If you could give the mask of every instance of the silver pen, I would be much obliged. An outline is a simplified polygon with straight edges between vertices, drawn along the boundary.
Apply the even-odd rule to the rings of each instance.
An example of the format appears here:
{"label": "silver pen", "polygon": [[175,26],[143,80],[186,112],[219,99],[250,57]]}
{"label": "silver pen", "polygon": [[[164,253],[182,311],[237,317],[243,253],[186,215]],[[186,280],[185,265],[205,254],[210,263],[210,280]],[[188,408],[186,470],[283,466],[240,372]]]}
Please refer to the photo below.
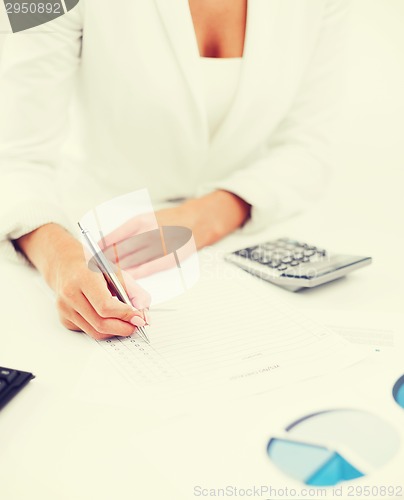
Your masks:
{"label": "silver pen", "polygon": [[[83,228],[79,222],[78,225],[87,242],[98,267],[109,285],[116,294],[119,300],[133,307],[133,305],[124,288],[112,268],[110,263],[103,253],[98,244],[94,241],[89,232],[89,231]],[[144,328],[145,327],[138,327],[139,336],[145,341],[150,344],[150,341]]]}

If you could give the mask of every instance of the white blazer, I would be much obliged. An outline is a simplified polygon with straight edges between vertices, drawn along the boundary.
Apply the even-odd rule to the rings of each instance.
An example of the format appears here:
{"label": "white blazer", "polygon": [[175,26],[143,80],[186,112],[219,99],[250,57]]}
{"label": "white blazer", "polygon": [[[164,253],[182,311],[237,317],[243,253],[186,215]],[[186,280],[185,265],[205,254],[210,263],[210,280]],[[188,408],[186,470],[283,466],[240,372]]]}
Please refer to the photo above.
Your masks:
{"label": "white blazer", "polygon": [[[64,16],[41,27],[7,37],[1,62],[0,85],[0,231],[3,244],[51,221],[68,225],[94,204],[113,196],[146,187],[155,203],[174,198],[197,196],[219,188],[234,192],[252,205],[252,220],[246,225],[259,228],[275,219],[299,210],[322,191],[327,173],[327,151],[325,137],[328,130],[327,120],[335,102],[336,62],[348,0],[249,0],[244,57],[240,79],[234,102],[224,122],[214,136],[210,137],[201,81],[198,47],[187,0],[81,0],[77,7]],[[73,88],[76,105],[73,132],[77,137],[62,149]],[[66,170],[69,176],[59,175]]]}

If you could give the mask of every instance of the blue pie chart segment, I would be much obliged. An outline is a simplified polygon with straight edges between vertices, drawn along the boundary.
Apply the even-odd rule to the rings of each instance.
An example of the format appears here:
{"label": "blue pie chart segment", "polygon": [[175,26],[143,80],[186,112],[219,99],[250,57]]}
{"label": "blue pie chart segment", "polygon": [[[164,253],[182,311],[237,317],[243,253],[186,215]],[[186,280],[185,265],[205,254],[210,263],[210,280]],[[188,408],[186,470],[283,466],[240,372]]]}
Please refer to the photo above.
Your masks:
{"label": "blue pie chart segment", "polygon": [[318,471],[305,481],[307,485],[320,486],[330,486],[338,484],[340,482],[358,478],[365,475],[346,460],[338,453],[334,453],[330,461],[322,466]]}
{"label": "blue pie chart segment", "polygon": [[283,472],[296,479],[309,485],[318,486],[330,486],[338,484],[339,482],[348,480],[363,476],[363,473],[357,469],[340,455],[336,452],[317,446],[279,439],[273,438],[268,445],[268,453],[271,458]]}
{"label": "blue pie chart segment", "polygon": [[[396,454],[400,446],[400,437],[396,429],[379,417],[363,410],[341,410],[325,411],[307,416],[286,427],[282,435],[272,437],[269,441],[267,448],[267,452],[271,461],[285,474],[305,484],[315,486],[333,486],[339,483],[352,480],[364,476],[388,463],[391,458]],[[396,391],[398,399],[404,395],[404,376],[403,383]]]}
{"label": "blue pie chart segment", "polygon": [[395,400],[398,404],[400,406],[404,409],[404,374],[396,383],[393,389],[393,395]]}

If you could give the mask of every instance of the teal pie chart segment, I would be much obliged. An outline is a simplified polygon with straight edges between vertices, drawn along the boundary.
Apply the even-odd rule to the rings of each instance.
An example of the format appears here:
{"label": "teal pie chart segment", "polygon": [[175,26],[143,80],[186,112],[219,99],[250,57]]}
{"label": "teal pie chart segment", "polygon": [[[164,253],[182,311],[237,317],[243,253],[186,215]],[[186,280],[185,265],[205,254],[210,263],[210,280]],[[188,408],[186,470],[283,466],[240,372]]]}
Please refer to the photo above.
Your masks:
{"label": "teal pie chart segment", "polygon": [[404,374],[396,383],[394,386],[393,391],[393,396],[398,405],[404,408]]}
{"label": "teal pie chart segment", "polygon": [[[286,475],[302,483],[312,486],[333,486],[365,476],[388,463],[397,452],[400,447],[400,437],[396,429],[379,417],[370,413],[358,410],[334,410],[309,415],[297,421],[286,427],[282,435],[272,437],[269,441],[267,448],[267,453],[272,463]],[[404,376],[403,383],[397,391],[401,396],[401,388],[404,383]]]}
{"label": "teal pie chart segment", "polygon": [[358,478],[364,475],[364,474],[352,465],[338,453],[334,453],[329,462],[325,464],[313,475],[305,481],[307,485],[318,486],[332,486],[344,481]]}
{"label": "teal pie chart segment", "polygon": [[363,476],[363,473],[356,468],[346,460],[339,453],[314,445],[305,444],[276,438],[271,440],[268,446],[268,453],[274,463],[284,472],[288,475],[308,485],[317,486],[333,486],[343,481],[349,480]]}

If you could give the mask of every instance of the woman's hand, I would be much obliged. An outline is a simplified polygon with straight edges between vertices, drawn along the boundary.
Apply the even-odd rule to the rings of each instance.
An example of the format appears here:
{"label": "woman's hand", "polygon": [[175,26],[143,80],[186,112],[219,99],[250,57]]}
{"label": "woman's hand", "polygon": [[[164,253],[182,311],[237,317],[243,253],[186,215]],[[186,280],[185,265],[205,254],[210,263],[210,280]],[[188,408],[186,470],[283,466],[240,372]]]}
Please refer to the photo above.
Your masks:
{"label": "woman's hand", "polygon": [[150,301],[149,295],[132,280],[125,277],[125,284],[137,310],[121,302],[111,294],[102,274],[89,269],[85,260],[82,245],[61,227],[55,224],[48,224],[22,237],[16,243],[43,275],[48,284],[56,292],[57,307],[62,324],[70,330],[83,331],[97,340],[102,340],[117,336],[129,336],[135,332],[137,327],[146,325],[144,314],[140,310],[148,308]]}
{"label": "woman's hand", "polygon": [[[156,271],[154,262],[144,264],[125,273],[125,285],[136,310],[112,296],[101,273],[90,270],[85,260],[82,245],[61,227],[55,224],[47,224],[15,241],[17,245],[41,273],[50,287],[55,291],[57,299],[57,307],[62,324],[71,330],[82,331],[97,339],[106,339],[115,336],[131,336],[137,327],[146,325],[147,319],[142,311],[150,306],[150,296],[134,281],[133,276],[139,277],[151,274]],[[158,211],[156,215],[159,226],[183,226],[192,230],[198,248],[213,244],[244,224],[250,216],[250,205],[232,193],[219,190],[200,198],[188,200],[180,206]],[[141,233],[154,227],[153,218],[139,218],[139,227],[130,220],[130,227],[119,228],[113,235],[119,241],[122,231],[127,238],[129,228],[131,235]],[[106,247],[112,243],[108,241]]]}
{"label": "woman's hand", "polygon": [[[179,206],[152,213],[141,214],[132,218],[105,236],[98,242],[108,259],[116,264],[135,280],[159,273],[177,265],[176,261],[168,248],[181,249],[181,256],[183,260],[192,255],[196,251],[195,242],[198,249],[214,243],[239,227],[247,220],[250,214],[250,205],[231,193],[224,191],[217,191],[200,198],[189,200]],[[157,226],[165,228],[164,235],[166,245],[162,245],[162,236]],[[190,235],[185,234],[187,228]]]}
{"label": "woman's hand", "polygon": [[211,245],[242,226],[250,217],[251,206],[239,197],[227,191],[219,190],[199,198],[189,200],[179,206],[159,211],[156,213],[157,221],[160,226],[169,225],[175,225],[188,227],[192,230],[196,243],[198,249]]}

